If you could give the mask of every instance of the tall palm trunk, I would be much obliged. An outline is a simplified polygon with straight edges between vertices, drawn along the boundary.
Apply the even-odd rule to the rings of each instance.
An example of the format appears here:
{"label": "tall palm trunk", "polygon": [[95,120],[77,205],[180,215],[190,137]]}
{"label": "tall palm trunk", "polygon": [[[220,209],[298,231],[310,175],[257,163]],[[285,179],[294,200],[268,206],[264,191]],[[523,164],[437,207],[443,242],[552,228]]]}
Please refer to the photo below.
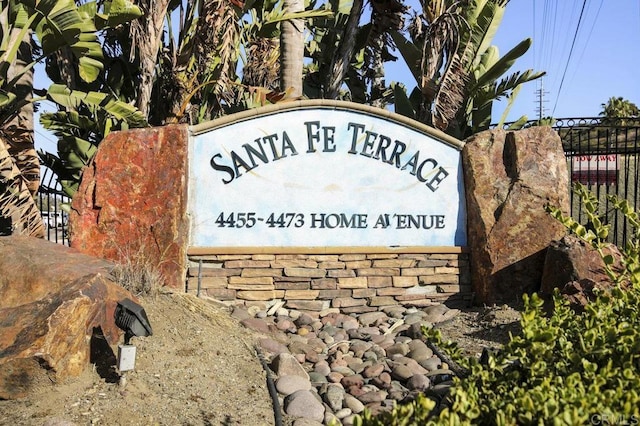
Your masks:
{"label": "tall palm trunk", "polygon": [[4,138],[0,138],[0,235],[26,235],[44,238],[44,226],[40,212],[23,176],[6,147],[9,142]]}
{"label": "tall palm trunk", "polygon": [[143,12],[143,16],[131,24],[130,31],[132,42],[132,52],[130,52],[130,60],[132,60],[137,56],[140,63],[139,90],[136,103],[136,107],[140,110],[147,120],[149,116],[152,92],[155,75],[155,69],[160,48],[162,45],[161,39],[163,32],[164,20],[167,12],[169,0],[142,0],[137,5]]}
{"label": "tall palm trunk", "polygon": [[[304,19],[290,19],[281,23],[281,48],[280,87],[282,91],[291,90],[289,97],[294,98],[298,98],[302,96],[303,90],[303,69],[304,47]],[[286,13],[300,12],[304,11],[304,0],[284,0],[283,7]]]}
{"label": "tall palm trunk", "polygon": [[[34,111],[32,102],[33,78],[33,70],[31,69],[20,77],[16,84],[15,91],[18,107],[13,117],[4,124],[2,130],[6,137],[7,150],[14,160],[32,196],[36,194],[39,186],[40,170],[40,163],[34,145]],[[23,40],[15,40],[14,43],[20,43],[16,61],[10,67],[7,73],[8,79],[12,79],[24,71],[27,65],[32,62],[31,36],[29,32]],[[18,37],[20,29],[13,29],[12,38]]]}
{"label": "tall palm trunk", "polygon": [[363,0],[353,0],[352,8],[338,47],[332,60],[331,68],[331,72],[328,78],[328,82],[325,97],[329,99],[336,99],[346,76],[355,47],[356,35],[360,19],[363,9]]}
{"label": "tall palm trunk", "polygon": [[[20,234],[40,237],[44,237],[44,229],[42,219],[33,197],[37,193],[40,175],[40,164],[34,145],[33,133],[34,131],[32,95],[33,85],[33,71],[24,72],[26,65],[32,62],[31,34],[27,33],[22,40],[18,39],[20,30],[14,28],[10,35],[12,39],[10,44],[19,43],[19,48],[16,59],[9,67],[7,74],[9,80],[20,75],[15,88],[17,102],[15,114],[2,125],[0,141],[0,235]],[[4,13],[0,19],[7,19]]]}

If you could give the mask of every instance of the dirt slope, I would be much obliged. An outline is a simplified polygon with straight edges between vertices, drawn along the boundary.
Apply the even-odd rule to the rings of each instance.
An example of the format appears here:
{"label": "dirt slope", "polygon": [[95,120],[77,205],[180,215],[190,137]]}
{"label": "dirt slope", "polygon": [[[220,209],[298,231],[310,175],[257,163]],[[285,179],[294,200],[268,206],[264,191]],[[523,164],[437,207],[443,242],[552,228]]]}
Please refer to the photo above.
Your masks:
{"label": "dirt slope", "polygon": [[[126,374],[126,386],[121,388],[116,373],[99,363],[80,377],[65,383],[42,387],[33,395],[26,399],[17,401],[0,401],[0,425],[67,425],[71,423],[79,425],[235,425],[272,425],[274,421],[272,403],[268,393],[264,371],[253,349],[254,337],[234,320],[222,307],[184,294],[162,294],[141,300],[153,328],[154,336],[131,339],[137,348],[136,369]],[[102,340],[102,353],[98,360],[109,354],[108,344]]]}
{"label": "dirt slope", "polygon": [[[68,426],[75,425],[274,425],[274,414],[266,383],[265,372],[253,348],[259,336],[242,327],[222,305],[185,294],[161,294],[140,299],[153,328],[153,336],[133,339],[132,343],[137,347],[136,369],[126,374],[126,384],[123,388],[114,369],[104,364],[115,365],[115,356],[104,340],[96,340],[95,365],[78,378],[61,383],[42,386],[28,398],[16,401],[0,401],[0,425]],[[455,341],[466,355],[479,356],[483,347],[498,347],[508,339],[509,333],[518,333],[519,311],[507,306],[464,309],[453,319],[437,326],[446,338]],[[285,424],[292,424],[285,416]]]}

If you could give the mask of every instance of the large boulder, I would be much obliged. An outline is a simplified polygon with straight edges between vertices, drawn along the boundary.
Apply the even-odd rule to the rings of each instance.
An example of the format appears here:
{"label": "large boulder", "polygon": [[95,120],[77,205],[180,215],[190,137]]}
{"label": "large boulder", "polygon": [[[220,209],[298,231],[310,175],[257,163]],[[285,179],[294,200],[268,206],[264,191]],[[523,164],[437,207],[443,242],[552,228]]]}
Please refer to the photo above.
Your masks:
{"label": "large boulder", "polygon": [[72,247],[90,255],[116,261],[140,260],[159,269],[168,287],[183,288],[186,277],[186,240],[188,236],[188,219],[186,215],[187,179],[187,155],[188,125],[173,125],[159,128],[137,129],[124,132],[113,132],[102,142],[93,160],[83,171],[82,181],[72,203],[72,208],[69,216]]}
{"label": "large boulder", "polygon": [[[550,296],[556,288],[562,289],[568,282],[581,282],[586,279],[598,283],[613,283],[606,272],[604,261],[598,251],[582,240],[573,235],[569,235],[551,243],[546,254],[545,262],[541,281],[540,294],[546,296]],[[617,274],[622,273],[621,255],[616,245],[608,245],[603,250],[605,255],[612,255],[615,261],[612,267]]]}
{"label": "large boulder", "polygon": [[70,248],[35,238],[13,236],[0,238],[0,399],[10,399],[23,397],[40,384],[80,375],[90,361],[91,340],[94,335],[104,336],[109,344],[116,344],[122,332],[114,323],[114,312],[118,302],[126,298],[135,300],[133,295],[110,280],[109,273],[113,266],[108,262],[82,254]]}
{"label": "large boulder", "polygon": [[[554,289],[558,288],[562,296],[569,301],[572,308],[579,312],[583,310],[587,303],[595,298],[596,291],[608,291],[616,285],[606,272],[604,262],[600,253],[590,245],[574,235],[567,235],[560,240],[552,242],[547,251],[541,283],[540,294],[549,300]],[[611,267],[616,275],[622,274],[624,270],[621,253],[615,245],[609,244],[602,249],[604,255],[611,255],[614,261]]]}
{"label": "large boulder", "polygon": [[519,131],[507,131],[498,129],[482,132],[467,139],[462,153],[464,168],[468,221],[468,242],[471,253],[472,282],[477,302],[487,304],[519,301],[523,293],[530,293],[539,290],[545,256],[548,245],[566,234],[565,228],[544,210],[545,203],[560,207],[565,213],[569,211],[569,181],[566,161],[559,136],[550,127],[534,127]]}

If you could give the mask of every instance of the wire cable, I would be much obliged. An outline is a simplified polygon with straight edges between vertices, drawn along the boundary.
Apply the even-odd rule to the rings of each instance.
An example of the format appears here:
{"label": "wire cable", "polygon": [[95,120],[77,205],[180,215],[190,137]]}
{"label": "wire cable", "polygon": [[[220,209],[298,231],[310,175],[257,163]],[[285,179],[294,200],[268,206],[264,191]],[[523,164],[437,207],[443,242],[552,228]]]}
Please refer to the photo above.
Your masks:
{"label": "wire cable", "polygon": [[587,0],[583,0],[583,3],[576,28],[571,46],[565,67],[563,73],[557,95],[553,110],[551,116],[555,115],[555,111],[561,94],[568,67],[571,60],[572,55],[579,30],[582,19],[584,12],[586,6]]}
{"label": "wire cable", "polygon": [[590,41],[592,35],[600,14],[604,1],[605,0],[600,0],[600,3],[593,21],[593,23],[590,30],[586,40],[584,44],[584,47],[580,56],[578,60],[577,65],[581,63]]}

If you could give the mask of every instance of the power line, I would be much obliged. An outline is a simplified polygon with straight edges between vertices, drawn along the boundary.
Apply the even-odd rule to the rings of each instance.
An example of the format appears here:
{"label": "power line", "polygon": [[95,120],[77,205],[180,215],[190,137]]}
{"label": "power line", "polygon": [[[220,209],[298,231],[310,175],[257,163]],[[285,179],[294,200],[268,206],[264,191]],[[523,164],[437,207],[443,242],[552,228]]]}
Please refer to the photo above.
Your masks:
{"label": "power line", "polygon": [[552,117],[554,114],[562,91],[564,80],[566,76],[567,71],[572,55],[579,30],[585,8],[586,6],[587,0],[583,0],[583,3],[576,28],[571,46],[565,67],[563,73],[557,95],[553,110],[552,111]]}
{"label": "power line", "polygon": [[[36,147],[45,151],[49,153],[49,149],[45,149],[49,146],[56,147],[58,142],[57,140],[52,138],[47,134],[42,132],[37,129],[34,129],[34,133],[38,136],[34,141]],[[43,145],[47,145],[46,147]]]}
{"label": "power line", "polygon": [[605,0],[600,0],[600,3],[598,8],[590,30],[586,40],[584,44],[584,47],[580,56],[577,63],[580,64],[588,47],[589,47],[589,43],[600,14],[604,1]]}
{"label": "power line", "polygon": [[[532,30],[533,34],[533,40],[537,40],[536,35],[536,6],[535,8],[536,1],[534,0],[532,2],[532,7],[533,11],[532,15],[533,19],[533,26]],[[537,64],[536,61],[536,52],[537,46],[534,45],[533,52],[533,68],[535,69]]]}

